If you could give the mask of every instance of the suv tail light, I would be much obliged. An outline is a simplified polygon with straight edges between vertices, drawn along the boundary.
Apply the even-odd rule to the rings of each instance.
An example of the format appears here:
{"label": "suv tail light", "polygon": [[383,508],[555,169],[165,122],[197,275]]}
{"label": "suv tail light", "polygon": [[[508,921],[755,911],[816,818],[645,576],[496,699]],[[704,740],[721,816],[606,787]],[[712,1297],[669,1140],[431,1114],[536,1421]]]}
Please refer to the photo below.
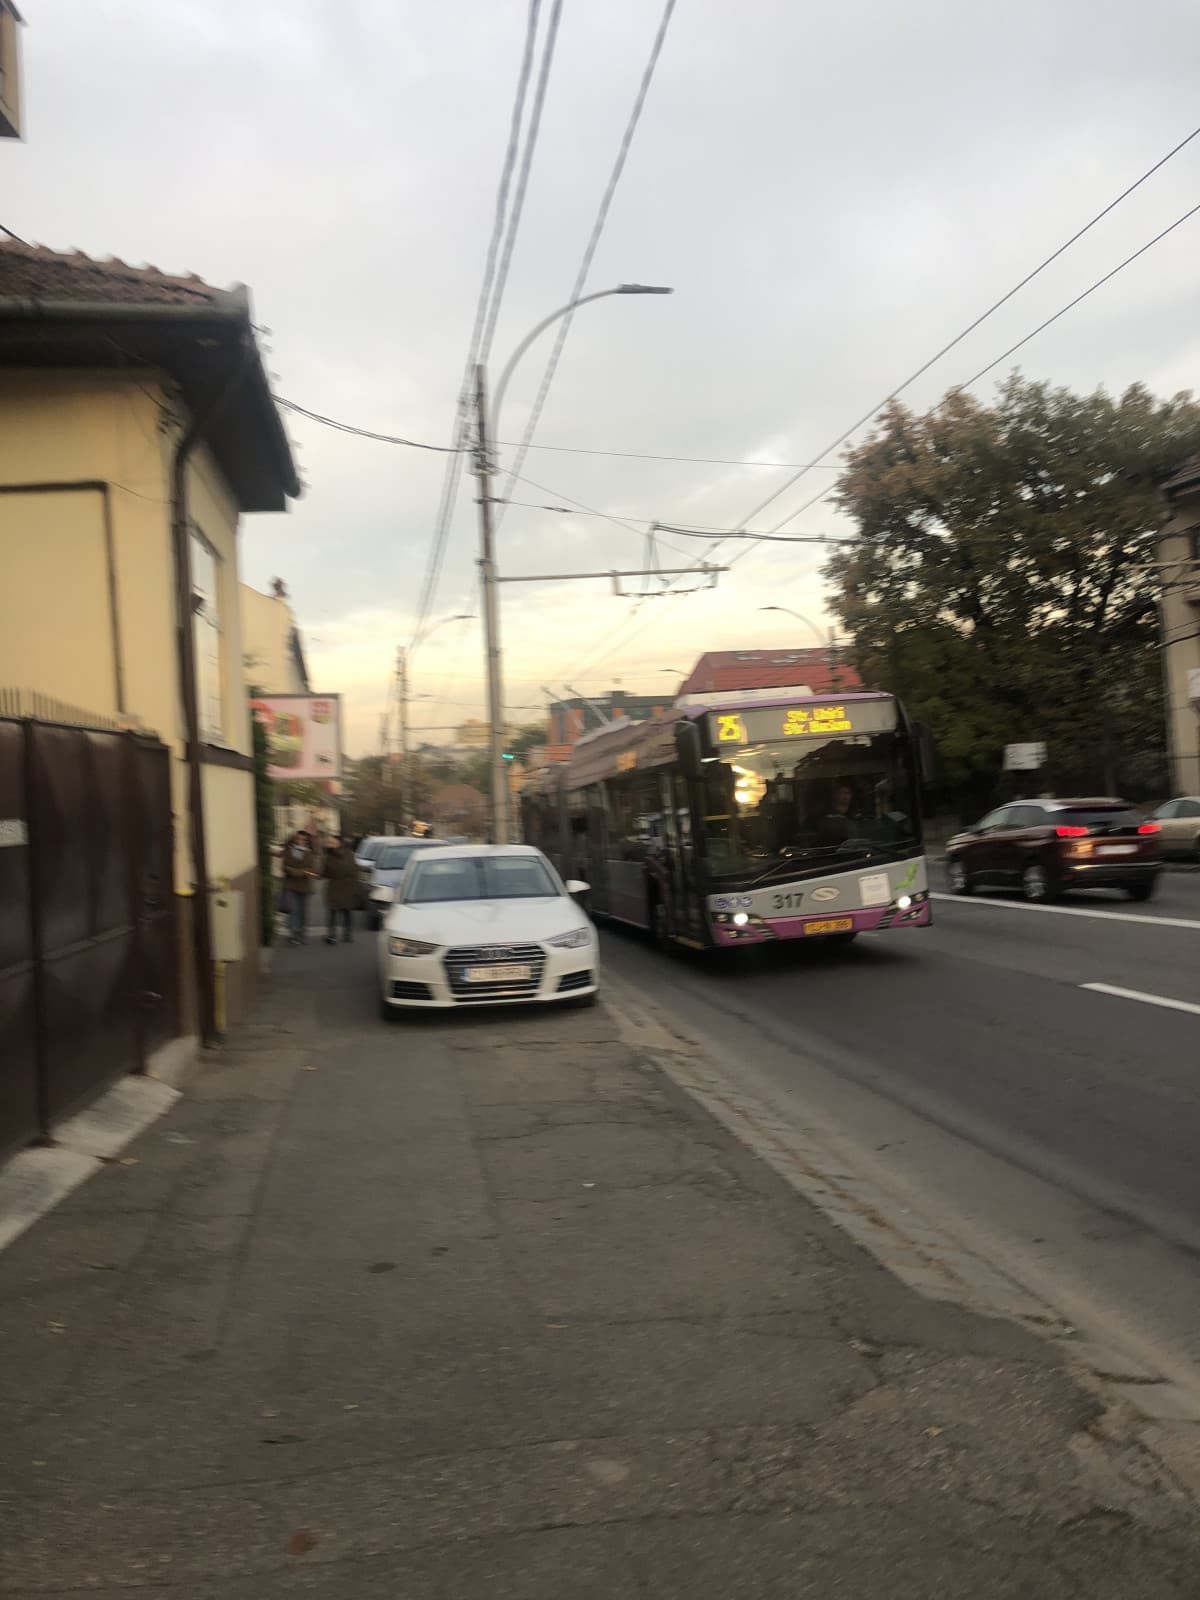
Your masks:
{"label": "suv tail light", "polygon": [[1085,837],[1090,830],[1085,826],[1061,825],[1055,828],[1055,835],[1060,838],[1076,838]]}
{"label": "suv tail light", "polygon": [[1161,832],[1161,827],[1159,822],[1155,821],[1152,821],[1141,824],[1138,828],[1139,835],[1153,835]]}

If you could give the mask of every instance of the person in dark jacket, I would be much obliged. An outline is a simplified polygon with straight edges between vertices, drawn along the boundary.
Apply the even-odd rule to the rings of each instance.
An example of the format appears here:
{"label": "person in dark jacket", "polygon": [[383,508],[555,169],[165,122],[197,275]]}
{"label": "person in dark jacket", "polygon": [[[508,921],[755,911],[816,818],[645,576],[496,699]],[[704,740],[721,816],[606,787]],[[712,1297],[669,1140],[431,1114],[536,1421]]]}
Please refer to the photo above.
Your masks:
{"label": "person in dark jacket", "polygon": [[311,836],[304,830],[299,830],[286,844],[283,851],[282,864],[284,887],[288,899],[289,943],[297,946],[305,942],[308,898],[312,891],[314,879],[318,876],[316,869],[316,855],[312,848]]}
{"label": "person in dark jacket", "polygon": [[357,862],[352,849],[341,837],[335,835],[328,840],[322,873],[326,883],[327,928],[326,943],[335,944],[338,928],[341,924],[343,942],[353,942],[352,919],[357,899],[359,878]]}

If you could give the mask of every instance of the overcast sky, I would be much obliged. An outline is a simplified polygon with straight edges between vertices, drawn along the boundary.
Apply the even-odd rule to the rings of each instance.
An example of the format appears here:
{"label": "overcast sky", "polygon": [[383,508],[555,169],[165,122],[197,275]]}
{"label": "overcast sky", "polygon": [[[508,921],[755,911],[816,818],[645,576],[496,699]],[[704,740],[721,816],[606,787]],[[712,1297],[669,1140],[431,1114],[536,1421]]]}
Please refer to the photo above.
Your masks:
{"label": "overcast sky", "polygon": [[[680,0],[588,286],[632,280],[674,286],[672,298],[607,299],[579,312],[537,437],[542,444],[739,460],[806,462],[1197,124],[1200,18],[1193,0],[921,0],[821,7],[787,0]],[[0,221],[28,240],[251,286],[280,395],[366,428],[448,443],[486,247],[525,22],[526,0],[23,0],[27,140],[0,142]],[[289,514],[244,521],[243,577],[261,588],[277,573],[289,583],[319,689],[347,695],[351,753],[374,745],[394,646],[408,639],[442,483],[442,457],[352,438],[294,416],[289,422],[308,492]],[[634,605],[601,582],[502,589],[507,703],[522,721],[543,701],[540,684],[664,691],[703,649],[811,643],[804,624],[757,608],[785,604],[828,626],[815,547],[757,546],[711,591]],[[567,297],[660,15],[660,0],[566,0],[541,137],[494,348],[495,369],[530,326]],[[1161,394],[1194,385],[1200,361],[1196,295],[1198,216],[1020,353],[1024,372],[1083,389],[1143,380]],[[783,469],[642,461],[533,450],[517,498],[548,503],[570,496],[617,516],[733,526],[790,474]],[[1200,138],[919,382],[906,398],[923,407],[991,359],[1200,199]],[[640,535],[603,520],[510,507],[500,534],[503,572],[641,567]],[[442,626],[414,660],[417,723],[436,730],[482,708],[479,624]],[[432,617],[476,610],[474,480],[466,480]],[[530,353],[514,378],[498,433],[518,438],[550,341]],[[814,470],[754,524],[770,527],[836,475]],[[829,507],[817,505],[788,531],[839,531]]]}

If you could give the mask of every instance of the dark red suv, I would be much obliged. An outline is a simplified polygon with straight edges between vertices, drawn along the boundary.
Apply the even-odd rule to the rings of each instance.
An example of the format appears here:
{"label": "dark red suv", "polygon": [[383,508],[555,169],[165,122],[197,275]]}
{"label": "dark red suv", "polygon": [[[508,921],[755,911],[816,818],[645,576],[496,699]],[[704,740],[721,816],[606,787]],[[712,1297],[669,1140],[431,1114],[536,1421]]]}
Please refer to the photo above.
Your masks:
{"label": "dark red suv", "polygon": [[1143,820],[1125,801],[1108,798],[1087,799],[1017,800],[990,813],[974,826],[950,839],[946,848],[950,886],[957,894],[970,894],[977,888],[1020,888],[1029,901],[1047,902],[1071,887],[1123,888],[1134,900],[1145,901],[1153,894],[1161,866],[1160,824]]}

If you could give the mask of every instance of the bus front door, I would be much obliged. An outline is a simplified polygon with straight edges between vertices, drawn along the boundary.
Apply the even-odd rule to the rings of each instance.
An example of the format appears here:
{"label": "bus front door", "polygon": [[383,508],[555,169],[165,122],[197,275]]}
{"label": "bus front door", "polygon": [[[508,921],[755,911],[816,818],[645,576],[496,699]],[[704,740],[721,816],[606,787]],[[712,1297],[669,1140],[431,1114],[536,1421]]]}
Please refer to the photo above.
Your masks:
{"label": "bus front door", "polygon": [[663,820],[666,874],[671,896],[672,932],[695,943],[707,943],[704,909],[697,877],[697,865],[687,782],[681,774],[662,777]]}

